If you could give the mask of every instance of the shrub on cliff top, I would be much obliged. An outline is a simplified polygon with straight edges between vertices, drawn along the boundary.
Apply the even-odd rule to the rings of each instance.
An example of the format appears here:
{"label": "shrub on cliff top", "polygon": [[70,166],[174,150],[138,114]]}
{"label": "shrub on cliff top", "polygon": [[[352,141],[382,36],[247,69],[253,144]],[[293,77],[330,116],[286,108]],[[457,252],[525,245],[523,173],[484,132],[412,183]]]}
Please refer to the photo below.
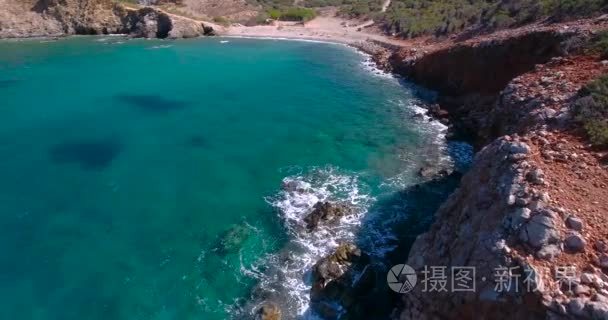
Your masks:
{"label": "shrub on cliff top", "polygon": [[585,86],[581,91],[581,97],[575,103],[576,119],[581,122],[592,143],[599,146],[608,146],[608,74],[601,77]]}
{"label": "shrub on cliff top", "polygon": [[608,9],[608,1],[604,0],[393,0],[389,9],[382,17],[383,23],[388,31],[407,37],[432,34],[443,35],[469,28],[484,30],[493,30],[519,26],[528,23],[550,17],[553,21],[600,14]]}
{"label": "shrub on cliff top", "polygon": [[602,59],[608,59],[608,30],[600,32],[592,39],[591,44],[591,50],[595,52],[599,53]]}
{"label": "shrub on cliff top", "polygon": [[289,7],[287,8],[272,8],[267,11],[268,15],[271,19],[277,20],[290,21],[298,21],[305,22],[311,20],[316,16],[316,12],[312,9],[308,8],[296,7]]}

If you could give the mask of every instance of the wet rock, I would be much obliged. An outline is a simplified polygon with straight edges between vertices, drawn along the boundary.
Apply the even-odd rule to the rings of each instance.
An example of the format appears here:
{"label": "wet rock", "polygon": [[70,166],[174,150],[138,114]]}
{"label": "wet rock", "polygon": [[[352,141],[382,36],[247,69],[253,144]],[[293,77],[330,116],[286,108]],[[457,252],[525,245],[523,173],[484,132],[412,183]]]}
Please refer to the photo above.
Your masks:
{"label": "wet rock", "polygon": [[320,224],[337,222],[341,217],[352,214],[354,211],[351,207],[345,204],[328,202],[319,202],[314,205],[313,210],[309,215],[304,218],[304,222],[306,223],[306,229],[310,232],[316,229]]}
{"label": "wet rock", "polygon": [[335,319],[333,315],[338,314],[345,310],[356,311],[352,314],[358,314],[359,304],[363,301],[362,297],[372,292],[376,286],[375,279],[375,274],[369,264],[369,257],[365,254],[353,244],[342,244],[337,248],[333,254],[323,258],[316,263],[312,270],[312,287],[310,292],[311,302],[311,306],[316,312],[326,315],[325,319]]}
{"label": "wet rock", "polygon": [[578,231],[581,231],[583,227],[583,223],[582,219],[579,218],[571,215],[566,219],[566,226],[571,229]]}
{"label": "wet rock", "polygon": [[362,255],[361,250],[352,244],[343,244],[338,247],[334,253],[318,261],[313,268],[312,274],[313,276],[313,287],[310,294],[316,296],[322,288],[323,289],[328,282],[333,281],[344,275],[347,269],[351,264],[359,259]]}
{"label": "wet rock", "polygon": [[256,315],[256,320],[281,320],[282,318],[282,313],[280,309],[276,304],[272,303],[265,303],[258,311]]}
{"label": "wet rock", "polygon": [[286,180],[288,181],[283,181],[282,185],[282,189],[288,192],[293,193],[304,193],[308,191],[309,186],[305,183],[301,181],[295,180]]}
{"label": "wet rock", "polygon": [[436,172],[432,167],[428,166],[424,166],[418,170],[418,175],[421,177],[425,178],[429,178],[433,177]]}
{"label": "wet rock", "polygon": [[585,250],[586,242],[582,236],[578,233],[573,232],[573,233],[568,234],[565,240],[564,239],[564,244],[567,251],[574,253],[584,252]]}

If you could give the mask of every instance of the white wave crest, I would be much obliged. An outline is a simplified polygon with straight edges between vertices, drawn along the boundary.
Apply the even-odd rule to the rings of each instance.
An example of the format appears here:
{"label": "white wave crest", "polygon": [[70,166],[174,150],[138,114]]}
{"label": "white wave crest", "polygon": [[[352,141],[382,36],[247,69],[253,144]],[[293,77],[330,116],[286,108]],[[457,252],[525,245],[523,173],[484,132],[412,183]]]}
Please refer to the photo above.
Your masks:
{"label": "white wave crest", "polygon": [[[366,188],[356,175],[339,172],[337,168],[314,168],[306,175],[298,174],[283,178],[283,188],[277,194],[266,199],[269,204],[276,208],[290,236],[289,242],[284,250],[278,254],[269,256],[265,260],[265,266],[273,266],[273,272],[262,272],[256,267],[246,268],[242,265],[242,272],[247,275],[258,279],[262,288],[267,291],[280,291],[282,298],[283,309],[295,313],[291,316],[301,319],[318,319],[309,309],[309,297],[311,286],[310,271],[314,265],[320,258],[329,254],[341,243],[354,241],[363,216],[374,199],[366,192]],[[355,214],[343,217],[339,223],[331,226],[321,226],[314,232],[307,232],[305,226],[304,219],[312,210],[314,205],[321,201],[336,201],[349,204],[354,208]]]}

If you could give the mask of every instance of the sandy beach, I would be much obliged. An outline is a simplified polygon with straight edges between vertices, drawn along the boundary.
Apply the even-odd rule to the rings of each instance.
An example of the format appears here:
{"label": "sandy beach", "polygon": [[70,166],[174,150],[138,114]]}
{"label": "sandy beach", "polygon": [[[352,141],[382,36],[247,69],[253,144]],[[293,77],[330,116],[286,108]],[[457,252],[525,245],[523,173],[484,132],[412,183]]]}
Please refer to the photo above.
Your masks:
{"label": "sandy beach", "polygon": [[372,40],[394,45],[401,45],[402,41],[392,39],[374,32],[370,30],[374,21],[351,21],[329,16],[320,16],[306,23],[284,22],[276,21],[271,25],[250,26],[234,25],[227,27],[221,27],[217,30],[219,35],[226,36],[257,37],[266,37],[296,39],[303,39],[336,42],[353,45],[354,44],[366,41]]}

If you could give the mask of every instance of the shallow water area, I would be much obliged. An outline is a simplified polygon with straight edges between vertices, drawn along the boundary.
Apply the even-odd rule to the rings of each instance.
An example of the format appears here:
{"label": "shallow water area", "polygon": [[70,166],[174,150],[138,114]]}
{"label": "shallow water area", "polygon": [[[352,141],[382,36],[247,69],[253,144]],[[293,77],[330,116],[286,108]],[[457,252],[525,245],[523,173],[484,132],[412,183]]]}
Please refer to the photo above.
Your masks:
{"label": "shallow water area", "polygon": [[[172,41],[132,39],[121,37],[79,37],[57,40],[0,41],[0,241],[3,245],[1,258],[0,317],[7,319],[226,319],[238,312],[253,287],[273,277],[268,265],[286,248],[292,248],[301,269],[285,269],[287,282],[268,284],[289,290],[295,317],[307,313],[307,269],[315,258],[330,251],[340,241],[354,239],[374,202],[421,181],[416,172],[427,162],[453,167],[453,154],[466,159],[470,152],[454,153],[444,138],[444,127],[416,115],[421,102],[411,86],[371,69],[365,56],[345,46],[324,43],[259,39],[213,38]],[[346,200],[357,207],[357,215],[348,218],[339,229],[302,238],[294,230],[311,206],[318,200]],[[293,179],[310,190],[306,197],[286,194],[281,185]],[[390,239],[390,230],[381,227],[369,229],[374,239]],[[390,250],[392,243],[388,242],[377,251]]]}

